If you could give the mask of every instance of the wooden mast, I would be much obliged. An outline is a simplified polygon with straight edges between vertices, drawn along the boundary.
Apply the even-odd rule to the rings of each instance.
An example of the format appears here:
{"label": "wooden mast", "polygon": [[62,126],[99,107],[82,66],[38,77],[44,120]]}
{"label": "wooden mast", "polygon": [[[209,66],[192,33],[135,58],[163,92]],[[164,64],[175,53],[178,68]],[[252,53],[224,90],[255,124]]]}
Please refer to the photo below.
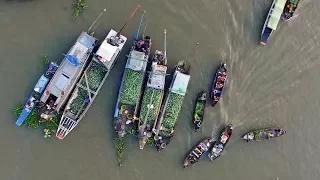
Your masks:
{"label": "wooden mast", "polygon": [[117,34],[116,36],[119,38],[120,36],[127,24],[133,17],[136,12],[140,7],[140,5],[138,5],[127,21],[120,30]]}

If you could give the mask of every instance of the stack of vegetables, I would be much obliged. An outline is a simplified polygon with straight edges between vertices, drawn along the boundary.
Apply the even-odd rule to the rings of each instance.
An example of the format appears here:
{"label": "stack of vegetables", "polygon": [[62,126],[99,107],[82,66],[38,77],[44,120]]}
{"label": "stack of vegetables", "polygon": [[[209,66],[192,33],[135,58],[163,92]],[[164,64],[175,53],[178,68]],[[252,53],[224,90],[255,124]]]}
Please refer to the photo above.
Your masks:
{"label": "stack of vegetables", "polygon": [[[91,64],[88,68],[86,73],[89,87],[92,91],[97,91],[97,90],[102,82],[107,72],[101,65],[94,61],[93,60]],[[77,97],[71,102],[70,106],[70,110],[73,114],[77,114],[80,111],[84,110],[86,106],[82,107],[84,102],[88,97],[88,93],[87,90],[81,88],[77,88]],[[83,76],[81,82],[80,82],[82,86],[87,87],[84,75]]]}
{"label": "stack of vegetables", "polygon": [[[151,88],[147,87],[144,93],[144,96],[141,108],[140,117],[140,125],[144,124],[145,119],[146,120],[146,124],[150,124],[152,126],[157,117],[158,110],[160,105],[163,92],[163,90]],[[152,108],[148,108],[151,100]],[[148,116],[148,117],[145,116],[149,115]],[[148,112],[149,109],[149,114]],[[153,93],[153,97],[152,95]],[[151,98],[152,96],[152,100]]]}
{"label": "stack of vegetables", "polygon": [[183,104],[184,96],[171,92],[170,92],[168,101],[165,112],[164,111],[165,115],[162,122],[162,127],[166,128],[168,130],[160,130],[159,133],[160,136],[170,136],[170,130],[174,128],[175,125],[179,115],[181,108]]}
{"label": "stack of vegetables", "polygon": [[140,96],[141,92],[141,88],[144,78],[144,73],[139,71],[135,71],[131,69],[126,69],[126,72],[125,72],[123,85],[120,96],[120,104],[126,104],[135,105],[137,102]]}
{"label": "stack of vegetables", "polygon": [[205,104],[203,103],[197,103],[196,105],[195,112],[195,116],[197,116],[202,120],[204,112],[205,106]]}

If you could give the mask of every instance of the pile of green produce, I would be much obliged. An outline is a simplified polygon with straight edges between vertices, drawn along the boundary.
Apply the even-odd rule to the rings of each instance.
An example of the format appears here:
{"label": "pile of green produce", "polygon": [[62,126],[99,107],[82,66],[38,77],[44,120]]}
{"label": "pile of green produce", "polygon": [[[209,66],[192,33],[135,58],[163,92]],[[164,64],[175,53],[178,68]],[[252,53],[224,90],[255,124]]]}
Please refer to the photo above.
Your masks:
{"label": "pile of green produce", "polygon": [[145,146],[151,147],[155,146],[155,141],[153,137],[149,137],[151,138],[148,138],[146,143]]}
{"label": "pile of green produce", "polygon": [[74,8],[73,6],[73,13],[74,17],[77,17],[83,13],[84,9],[87,9],[88,7],[85,2],[85,0],[75,0],[75,2],[73,4]]}
{"label": "pile of green produce", "polygon": [[[90,67],[89,68],[86,73],[87,75],[88,82],[89,88],[93,91],[97,91],[98,88],[102,82],[102,81],[105,76],[107,72],[107,70],[103,69],[100,65],[93,61]],[[81,84],[82,86],[87,87],[86,82],[84,77],[82,77]]]}
{"label": "pile of green produce", "polygon": [[[141,125],[143,124],[145,120],[148,121],[145,123],[152,125],[153,125],[155,120],[157,117],[158,109],[160,105],[163,92],[162,90],[150,88],[149,87],[145,90],[141,108],[140,117]],[[153,105],[153,108],[148,108],[151,99],[151,104]],[[148,113],[148,117],[146,118],[146,117]],[[152,101],[151,98],[152,96]],[[149,114],[148,112],[149,109]],[[153,93],[153,97],[152,95]]]}
{"label": "pile of green produce", "polygon": [[121,167],[123,162],[124,156],[123,158],[124,148],[124,138],[122,137],[117,137],[113,138],[113,139],[117,153],[117,159],[119,163],[119,164]]}
{"label": "pile of green produce", "polygon": [[88,95],[87,90],[85,90],[81,88],[77,88],[78,92],[76,93],[78,94],[76,98],[74,99],[73,100],[71,104],[70,105],[70,111],[74,114],[76,115],[78,112],[83,110],[86,106],[85,104],[83,107],[83,105],[85,101],[88,97]]}
{"label": "pile of green produce", "polygon": [[[169,130],[171,130],[175,125],[177,120],[183,103],[184,97],[182,95],[170,92],[170,93],[164,116],[162,123],[162,126]],[[165,136],[169,136],[170,134],[171,133],[163,130],[162,129],[159,133],[160,135]]]}
{"label": "pile of green produce", "polygon": [[196,106],[195,111],[195,115],[196,113],[199,117],[203,117],[205,106],[205,104],[201,103],[197,103]]}
{"label": "pile of green produce", "polygon": [[136,104],[139,98],[141,92],[141,88],[144,78],[144,73],[139,71],[135,71],[127,68],[124,76],[124,80],[121,92],[120,99],[120,103],[134,105]]}
{"label": "pile of green produce", "polygon": [[[35,107],[31,112],[30,114],[24,122],[23,125],[29,128],[38,128],[42,126],[42,124],[40,120],[39,119],[39,115],[37,107]],[[13,113],[16,118],[18,118],[21,113],[23,109],[23,105],[21,104],[18,105],[14,107],[14,111]]]}
{"label": "pile of green produce", "polygon": [[41,64],[42,62],[40,69],[43,70],[47,67],[49,63],[49,59],[47,55],[46,55],[42,57],[41,60],[42,61]]}
{"label": "pile of green produce", "polygon": [[[41,121],[40,118],[37,107],[35,107],[31,112],[30,114],[24,122],[23,124],[25,127],[32,128],[36,128],[45,127],[43,128],[50,130],[48,131],[54,132],[58,129],[59,121],[60,123],[61,116],[60,114],[56,116],[51,120],[47,121]],[[24,105],[20,104],[16,106],[15,105],[13,112],[14,115],[17,119],[22,112],[23,106]]]}

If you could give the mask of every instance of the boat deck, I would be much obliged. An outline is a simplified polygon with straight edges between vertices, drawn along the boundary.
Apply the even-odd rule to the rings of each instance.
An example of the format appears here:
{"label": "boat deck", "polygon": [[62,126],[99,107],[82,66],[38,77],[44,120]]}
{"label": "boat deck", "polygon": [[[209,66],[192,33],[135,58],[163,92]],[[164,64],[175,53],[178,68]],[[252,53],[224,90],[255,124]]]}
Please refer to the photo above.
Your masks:
{"label": "boat deck", "polygon": [[55,104],[57,112],[63,106],[75,84],[79,78],[88,59],[92,51],[94,46],[97,39],[89,35],[85,32],[82,33],[78,38],[76,42],[69,51],[68,54],[73,56],[77,58],[82,64],[78,66],[71,64],[65,57],[63,60],[53,78],[47,87],[45,91],[40,100],[44,103],[52,105]]}

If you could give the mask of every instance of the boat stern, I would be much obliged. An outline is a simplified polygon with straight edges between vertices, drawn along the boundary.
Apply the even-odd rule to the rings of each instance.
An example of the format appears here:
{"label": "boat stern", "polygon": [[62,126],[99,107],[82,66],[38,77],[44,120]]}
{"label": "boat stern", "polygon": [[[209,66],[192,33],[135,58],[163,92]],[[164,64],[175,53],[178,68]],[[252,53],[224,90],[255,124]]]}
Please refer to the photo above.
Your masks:
{"label": "boat stern", "polygon": [[260,44],[264,46],[266,45],[266,42],[260,41]]}
{"label": "boat stern", "polygon": [[201,128],[202,122],[200,121],[194,121],[194,131],[196,132]]}

